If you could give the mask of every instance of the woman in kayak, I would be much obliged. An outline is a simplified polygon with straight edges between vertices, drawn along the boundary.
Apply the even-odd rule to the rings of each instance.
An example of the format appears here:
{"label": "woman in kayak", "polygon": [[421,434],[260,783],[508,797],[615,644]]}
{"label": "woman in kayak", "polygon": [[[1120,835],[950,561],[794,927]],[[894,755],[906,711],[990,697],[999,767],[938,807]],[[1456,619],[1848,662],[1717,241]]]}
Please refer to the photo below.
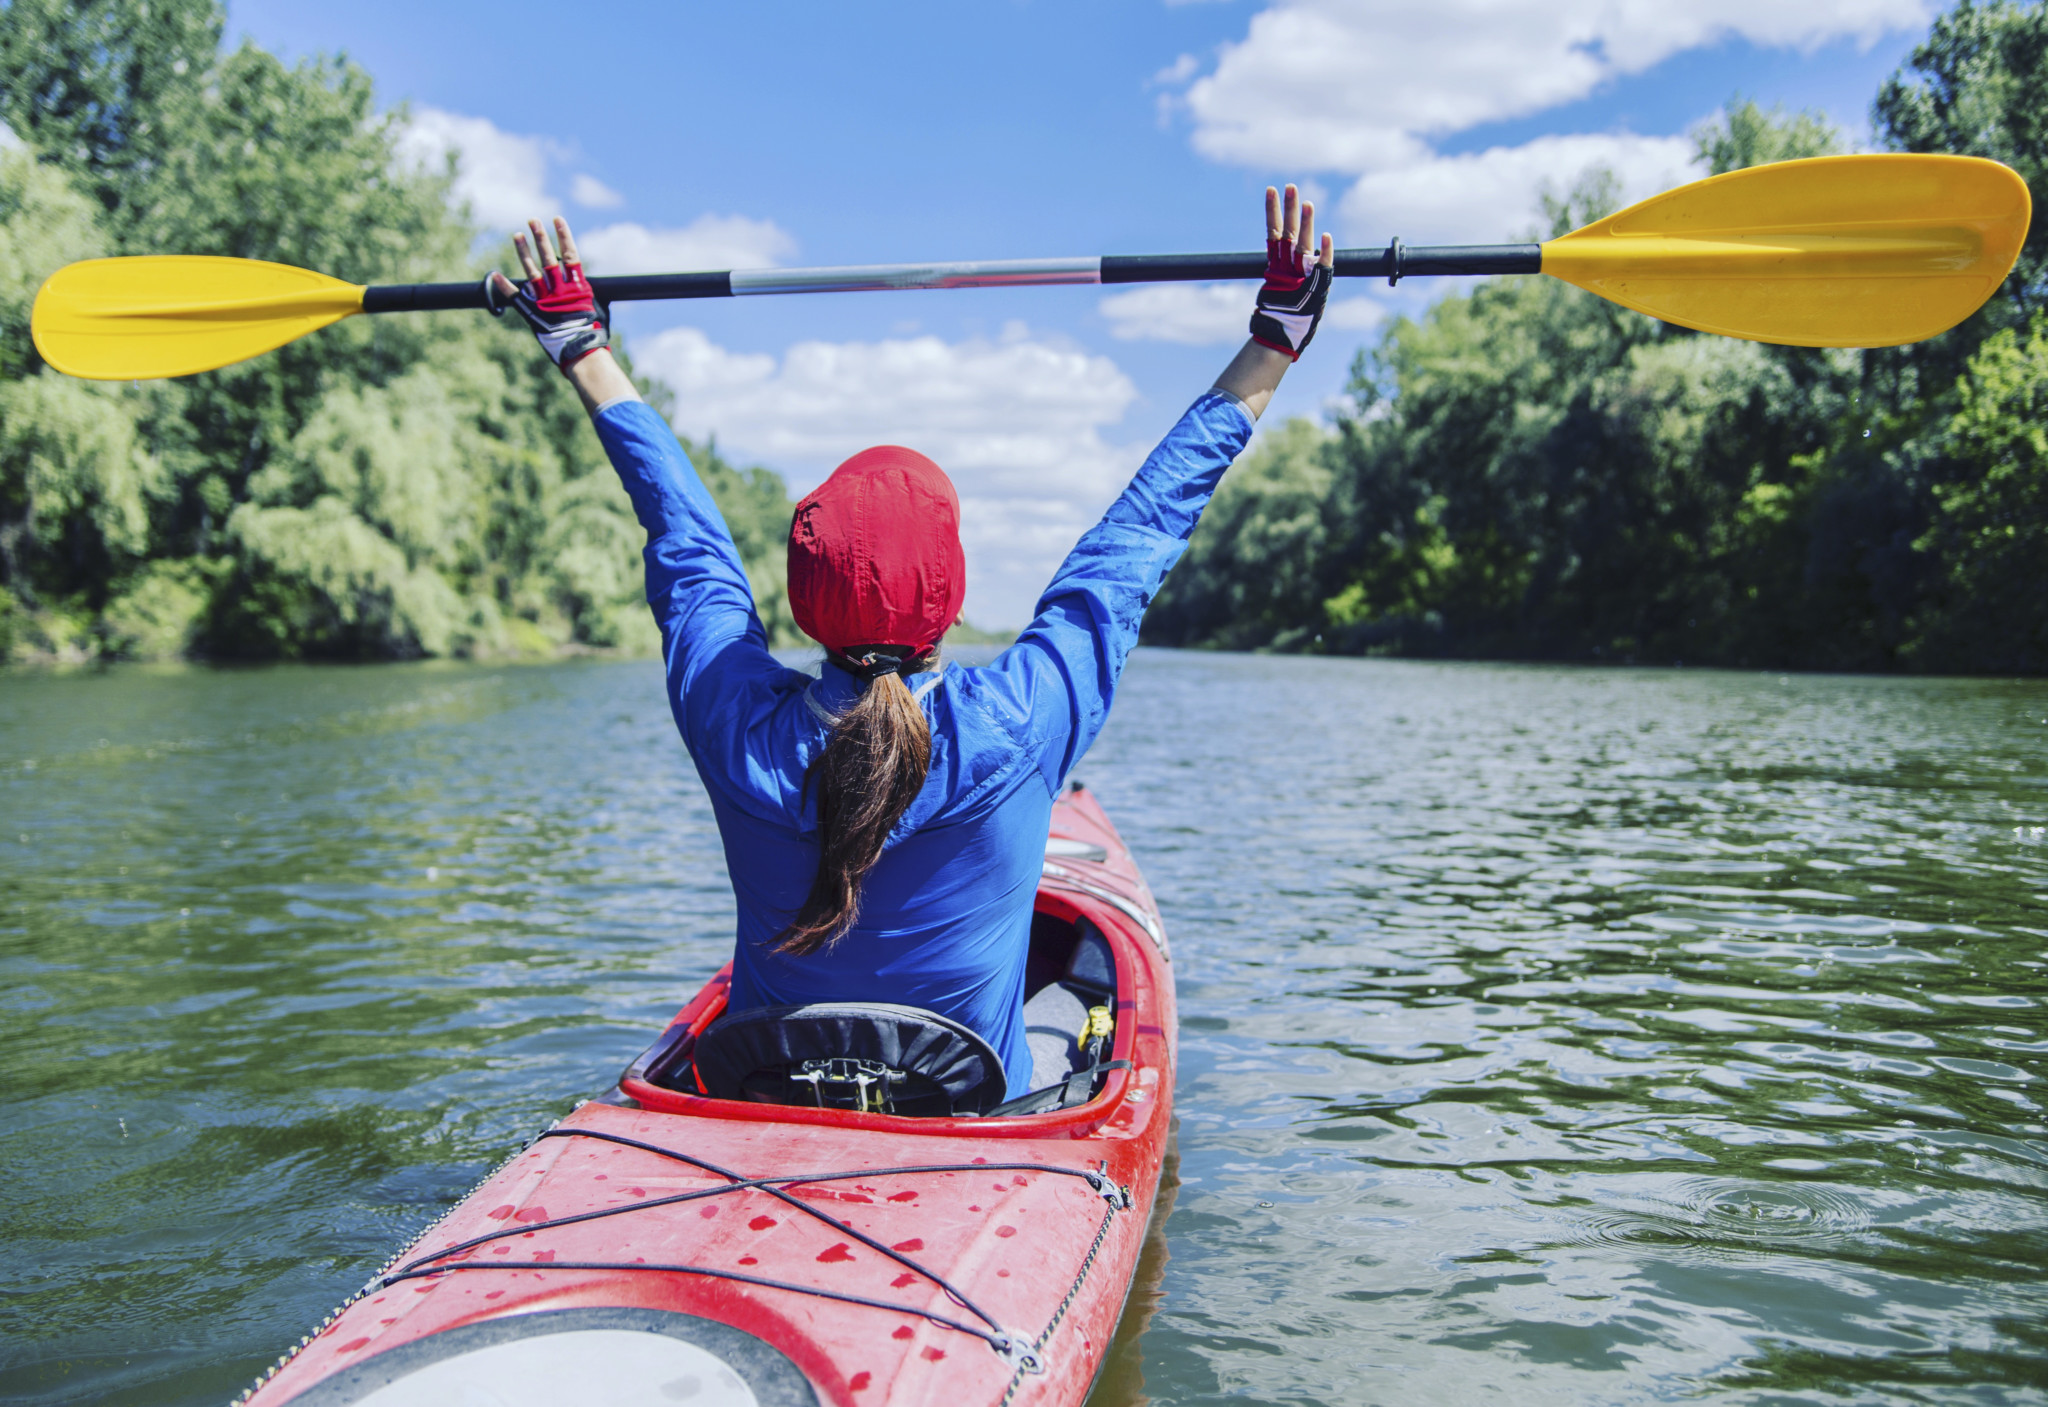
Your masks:
{"label": "woman in kayak", "polygon": [[788,668],[771,657],[743,566],[718,510],[665,421],[645,404],[610,352],[606,310],[596,302],[564,220],[513,238],[526,282],[491,276],[495,304],[516,309],[576,389],[647,533],[647,595],[662,634],[670,707],[716,813],[739,913],[729,1010],[830,1001],[890,1002],[932,1010],[981,1035],[1001,1058],[1011,1098],[1033,1087],[1023,1005],[1031,920],[1052,803],[1101,728],[1145,610],[1285,373],[1313,337],[1332,279],[1333,248],[1292,186],[1266,192],[1268,268],[1251,320],[1251,339],[1159,444],[1102,520],[1069,553],[1018,640],[985,668],[939,663],[938,643],[959,616],[965,588],[956,491],[940,468],[912,450],[887,445],[856,453],[796,507],[789,540],[788,593],[796,623],[827,651],[820,678]]}

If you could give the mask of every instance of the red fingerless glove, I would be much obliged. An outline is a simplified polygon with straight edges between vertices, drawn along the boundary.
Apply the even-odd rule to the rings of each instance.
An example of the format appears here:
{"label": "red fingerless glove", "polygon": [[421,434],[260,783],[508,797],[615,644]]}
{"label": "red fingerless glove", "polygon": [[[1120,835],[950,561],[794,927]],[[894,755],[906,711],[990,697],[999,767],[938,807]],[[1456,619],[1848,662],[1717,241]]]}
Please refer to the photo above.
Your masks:
{"label": "red fingerless glove", "polygon": [[1332,270],[1322,265],[1313,252],[1304,253],[1289,239],[1276,238],[1268,240],[1268,260],[1265,277],[1249,326],[1252,340],[1297,360],[1310,343],[1322,315],[1332,283]]}
{"label": "red fingerless glove", "polygon": [[[608,310],[598,302],[579,262],[564,262],[543,270],[540,278],[518,284],[509,304],[521,314],[552,361],[563,371],[589,354],[609,346]],[[493,279],[486,281],[486,288],[494,290],[488,301],[493,315],[502,313],[503,307]]]}

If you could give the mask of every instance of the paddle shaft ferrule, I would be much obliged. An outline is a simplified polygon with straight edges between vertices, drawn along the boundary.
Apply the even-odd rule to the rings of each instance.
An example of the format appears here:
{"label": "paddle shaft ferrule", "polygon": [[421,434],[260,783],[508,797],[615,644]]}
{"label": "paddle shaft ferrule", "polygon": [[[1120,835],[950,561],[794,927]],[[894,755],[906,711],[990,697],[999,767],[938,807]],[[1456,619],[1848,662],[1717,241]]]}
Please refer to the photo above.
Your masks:
{"label": "paddle shaft ferrule", "polygon": [[[1075,285],[1259,279],[1265,275],[1266,255],[1262,252],[1181,255],[1150,255],[728,271],[595,277],[589,281],[602,302],[673,300],[801,293]],[[1542,272],[1542,248],[1535,244],[1464,246],[1405,246],[1398,240],[1383,248],[1337,250],[1335,272],[1338,277],[1385,277],[1391,282],[1409,276],[1531,274]],[[364,289],[362,308],[366,313],[485,309],[487,302],[481,282],[375,286]]]}

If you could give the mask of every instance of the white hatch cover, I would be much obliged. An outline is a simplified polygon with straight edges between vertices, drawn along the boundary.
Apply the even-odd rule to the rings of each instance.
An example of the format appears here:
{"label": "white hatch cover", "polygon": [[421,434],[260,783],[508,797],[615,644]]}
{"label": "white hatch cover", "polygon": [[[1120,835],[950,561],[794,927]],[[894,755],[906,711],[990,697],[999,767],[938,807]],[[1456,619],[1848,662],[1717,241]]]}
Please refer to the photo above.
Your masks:
{"label": "white hatch cover", "polygon": [[509,1314],[453,1328],[385,1349],[310,1386],[292,1400],[292,1407],[640,1407],[821,1407],[816,1390],[785,1355],[762,1340],[735,1327],[689,1314],[661,1310],[596,1307]]}
{"label": "white hatch cover", "polygon": [[722,1359],[698,1345],[666,1335],[622,1329],[582,1329],[486,1345],[426,1365],[356,1400],[364,1407],[562,1407],[569,1403],[602,1403],[609,1407],[761,1407],[753,1391]]}
{"label": "white hatch cover", "polygon": [[1109,851],[1103,846],[1084,841],[1062,837],[1048,837],[1045,854],[1052,857],[1077,859],[1099,863],[1108,860]]}

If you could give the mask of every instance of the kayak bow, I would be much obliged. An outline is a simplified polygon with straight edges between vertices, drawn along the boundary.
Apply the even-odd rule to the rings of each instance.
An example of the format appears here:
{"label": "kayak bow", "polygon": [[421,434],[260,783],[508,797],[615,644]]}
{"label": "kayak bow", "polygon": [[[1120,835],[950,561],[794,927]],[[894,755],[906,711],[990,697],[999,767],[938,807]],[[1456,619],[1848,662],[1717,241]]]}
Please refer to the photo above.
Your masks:
{"label": "kayak bow", "polygon": [[935,1117],[713,1099],[701,1093],[691,1065],[697,1041],[724,1014],[729,973],[714,976],[605,1097],[588,1102],[533,1141],[411,1245],[242,1399],[253,1407],[438,1407],[481,1389],[509,1407],[574,1400],[667,1407],[682,1394],[696,1407],[1082,1402],[1101,1368],[1135,1268],[1167,1152],[1175,1054],[1174,993],[1163,926],[1144,879],[1093,796],[1077,788],[1057,802],[1033,923],[1033,986],[1088,982],[1086,953],[1113,961],[1113,1027],[1093,1066],[1078,1071],[1063,1105],[1049,1088],[1037,1112]]}

